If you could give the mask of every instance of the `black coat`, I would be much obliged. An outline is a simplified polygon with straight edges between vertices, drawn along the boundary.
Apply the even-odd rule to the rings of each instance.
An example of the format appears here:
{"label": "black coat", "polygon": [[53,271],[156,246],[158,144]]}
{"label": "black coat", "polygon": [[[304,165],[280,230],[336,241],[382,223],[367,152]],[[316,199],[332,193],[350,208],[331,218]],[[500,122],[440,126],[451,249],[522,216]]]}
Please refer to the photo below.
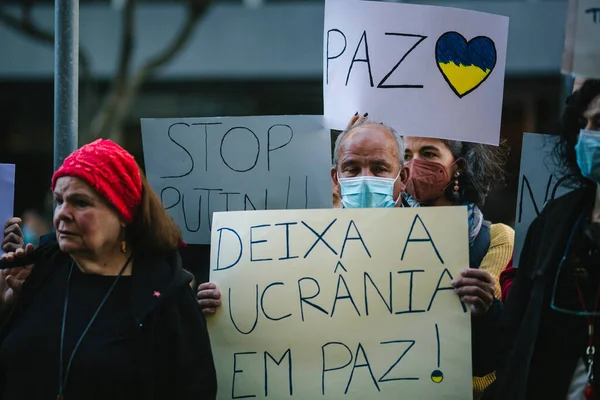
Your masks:
{"label": "black coat", "polygon": [[571,317],[550,310],[550,302],[556,275],[570,235],[578,217],[594,200],[594,187],[579,189],[547,203],[540,215],[534,220],[528,231],[520,258],[517,274],[507,301],[501,323],[501,332],[500,365],[497,372],[497,380],[485,397],[505,400],[546,399],[559,399],[564,400],[579,356],[573,329],[580,322],[585,323],[581,317]]}
{"label": "black coat", "polygon": [[[131,298],[130,304],[137,328],[133,352],[139,383],[139,399],[149,400],[158,399],[178,399],[211,400],[216,398],[216,375],[205,321],[197,305],[195,297],[189,285],[192,277],[182,269],[180,256],[176,252],[162,257],[136,253],[133,266]],[[24,284],[18,300],[12,310],[3,319],[3,324],[0,333],[0,341],[4,340],[13,323],[26,308],[42,285],[50,275],[52,268],[68,260],[68,256],[60,251],[56,242],[41,247],[34,252],[35,266]],[[158,297],[151,295],[155,290],[162,294]]]}

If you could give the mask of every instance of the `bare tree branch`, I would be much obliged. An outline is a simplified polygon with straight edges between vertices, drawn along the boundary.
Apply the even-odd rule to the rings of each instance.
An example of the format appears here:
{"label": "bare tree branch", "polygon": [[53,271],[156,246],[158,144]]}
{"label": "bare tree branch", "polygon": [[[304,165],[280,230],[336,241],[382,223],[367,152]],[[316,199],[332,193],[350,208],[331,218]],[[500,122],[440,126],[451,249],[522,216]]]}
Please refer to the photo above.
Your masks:
{"label": "bare tree branch", "polygon": [[[34,39],[54,45],[54,36],[53,32],[45,30],[37,26],[31,21],[30,17],[23,13],[22,17],[18,18],[10,14],[2,7],[0,7],[0,21],[12,29],[21,32]],[[28,8],[24,7],[25,11]]]}
{"label": "bare tree branch", "polygon": [[135,30],[135,26],[134,13],[137,0],[126,0],[125,6],[122,13],[121,36],[121,45],[120,49],[116,75],[102,105],[93,118],[91,122],[89,131],[84,133],[82,142],[86,142],[101,137],[110,137],[116,122],[114,116],[117,112],[117,108],[120,107],[121,99],[127,90],[127,83],[129,76],[130,63],[132,58],[135,40],[134,34]]}
{"label": "bare tree branch", "polygon": [[119,57],[117,75],[115,81],[115,86],[118,92],[123,90],[126,84],[129,71],[129,67],[134,47],[135,40],[134,35],[135,28],[134,13],[137,0],[126,0],[123,14],[122,31],[122,39]]}
{"label": "bare tree branch", "polygon": [[94,119],[92,129],[93,135],[92,140],[99,137],[109,137],[118,142],[121,138],[122,130],[134,102],[142,86],[150,77],[155,71],[173,59],[184,46],[192,35],[197,23],[202,15],[206,12],[212,0],[190,0],[190,6],[184,24],[171,43],[162,51],[147,61],[130,79],[125,92],[119,96],[111,97],[111,102],[105,104]]}
{"label": "bare tree branch", "polygon": [[[141,67],[134,77],[132,84],[140,84],[135,81],[140,81],[142,82],[158,68],[169,62],[183,47],[191,36],[196,26],[197,22],[203,14],[207,10],[211,0],[203,0],[202,3],[205,6],[201,7],[192,5],[190,8],[183,26],[169,46],[164,50],[152,58]],[[192,3],[198,3],[198,1],[192,1]]]}
{"label": "bare tree branch", "polygon": [[[53,46],[54,44],[54,34],[52,31],[43,29],[34,23],[31,17],[31,3],[27,2],[23,4],[21,18],[17,18],[6,11],[4,7],[0,7],[0,21],[13,30],[20,32],[31,38]],[[91,67],[90,58],[80,45],[79,54],[80,79],[85,85],[84,90],[91,90],[91,85],[92,81],[91,74]]]}

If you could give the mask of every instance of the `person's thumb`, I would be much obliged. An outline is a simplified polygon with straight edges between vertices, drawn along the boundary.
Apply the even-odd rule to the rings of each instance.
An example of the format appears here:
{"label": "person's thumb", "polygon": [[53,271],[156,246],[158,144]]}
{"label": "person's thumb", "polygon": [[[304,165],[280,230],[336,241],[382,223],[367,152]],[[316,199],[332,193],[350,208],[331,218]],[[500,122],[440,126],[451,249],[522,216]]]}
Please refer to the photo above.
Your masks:
{"label": "person's thumb", "polygon": [[19,279],[12,275],[10,275],[6,277],[6,282],[9,288],[13,289],[13,291],[18,292],[21,288],[23,284],[23,280]]}

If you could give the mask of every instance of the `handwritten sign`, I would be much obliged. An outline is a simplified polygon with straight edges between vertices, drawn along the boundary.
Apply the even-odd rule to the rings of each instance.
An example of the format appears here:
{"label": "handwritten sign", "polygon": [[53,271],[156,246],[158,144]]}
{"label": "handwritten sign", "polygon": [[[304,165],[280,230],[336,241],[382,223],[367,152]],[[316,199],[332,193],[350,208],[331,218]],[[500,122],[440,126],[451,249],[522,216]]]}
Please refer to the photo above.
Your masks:
{"label": "handwritten sign", "polygon": [[465,207],[436,207],[424,209],[372,209],[273,211],[215,213],[212,233],[211,278],[223,293],[222,306],[208,322],[218,379],[219,399],[257,398],[338,399],[397,399],[401,392],[403,399],[468,399],[472,397],[470,315],[467,308],[453,292],[450,280],[468,265],[467,216]]}
{"label": "handwritten sign", "polygon": [[564,73],[587,78],[600,78],[600,0],[569,0],[568,14],[567,19],[565,42],[565,47],[563,55],[562,72]]}
{"label": "handwritten sign", "polygon": [[508,30],[508,18],[479,12],[440,7],[381,2],[346,0],[327,0],[325,8],[324,59],[324,107],[327,126],[339,129],[345,127],[349,118],[357,111],[368,112],[371,117],[393,125],[404,135],[451,139],[497,145],[499,141]]}
{"label": "handwritten sign", "polygon": [[561,185],[564,180],[557,171],[557,167],[552,156],[552,152],[556,143],[557,136],[531,133],[525,133],[523,137],[520,173],[517,202],[517,212],[515,220],[515,244],[514,265],[518,267],[518,262],[527,231],[533,220],[539,215],[547,201],[561,196],[571,190]]}
{"label": "handwritten sign", "polygon": [[[15,164],[0,164],[0,225],[2,228],[7,220],[13,217],[14,209],[14,196],[15,174]],[[4,253],[0,247],[0,254]]]}
{"label": "handwritten sign", "polygon": [[323,129],[323,116],[262,116],[252,117],[166,119],[142,119],[142,131],[145,165],[149,181],[160,197],[164,207],[179,224],[186,242],[192,244],[210,244],[211,219],[214,211],[323,208],[332,206],[330,173],[331,161],[329,132]]}

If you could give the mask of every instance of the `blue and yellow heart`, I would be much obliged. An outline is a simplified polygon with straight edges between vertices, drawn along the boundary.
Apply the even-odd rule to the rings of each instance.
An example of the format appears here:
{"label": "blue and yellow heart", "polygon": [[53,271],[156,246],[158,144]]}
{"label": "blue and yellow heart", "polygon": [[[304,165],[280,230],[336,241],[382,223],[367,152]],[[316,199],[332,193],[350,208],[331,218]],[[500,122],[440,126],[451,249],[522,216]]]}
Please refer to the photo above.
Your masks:
{"label": "blue and yellow heart", "polygon": [[482,84],[487,78],[495,67],[497,55],[494,42],[490,38],[483,36],[479,36],[472,39],[468,42],[462,35],[456,32],[446,32],[440,37],[436,43],[436,59],[438,67],[451,88],[460,99],[470,93]]}

